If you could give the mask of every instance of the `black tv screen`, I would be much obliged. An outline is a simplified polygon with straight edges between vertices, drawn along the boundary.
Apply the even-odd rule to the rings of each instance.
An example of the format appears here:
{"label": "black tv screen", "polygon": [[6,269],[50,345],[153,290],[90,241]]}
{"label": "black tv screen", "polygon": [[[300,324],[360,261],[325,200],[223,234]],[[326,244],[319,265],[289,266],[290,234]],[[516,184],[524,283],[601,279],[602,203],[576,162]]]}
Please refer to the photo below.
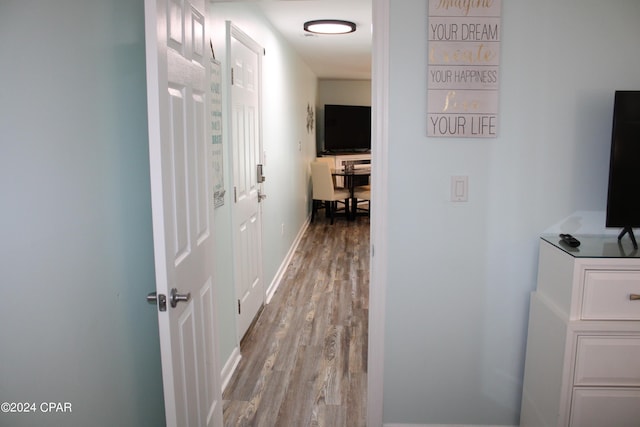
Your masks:
{"label": "black tv screen", "polygon": [[614,101],[612,135],[609,176],[606,217],[606,227],[622,227],[631,231],[631,227],[640,227],[640,198],[638,181],[640,176],[640,91],[616,91]]}
{"label": "black tv screen", "polygon": [[335,152],[362,151],[369,151],[371,148],[371,106],[340,105],[326,104],[324,107],[324,151]]}

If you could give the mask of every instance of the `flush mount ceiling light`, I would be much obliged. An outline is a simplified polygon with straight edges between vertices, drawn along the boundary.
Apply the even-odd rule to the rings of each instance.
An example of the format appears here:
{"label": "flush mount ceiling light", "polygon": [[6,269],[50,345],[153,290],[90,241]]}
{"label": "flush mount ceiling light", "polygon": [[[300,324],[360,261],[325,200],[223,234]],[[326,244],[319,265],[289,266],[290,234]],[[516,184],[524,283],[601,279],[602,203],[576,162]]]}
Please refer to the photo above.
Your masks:
{"label": "flush mount ceiling light", "polygon": [[305,31],[317,34],[345,34],[355,32],[356,28],[356,24],[352,22],[343,20],[336,20],[325,19],[321,20],[306,21],[303,26]]}

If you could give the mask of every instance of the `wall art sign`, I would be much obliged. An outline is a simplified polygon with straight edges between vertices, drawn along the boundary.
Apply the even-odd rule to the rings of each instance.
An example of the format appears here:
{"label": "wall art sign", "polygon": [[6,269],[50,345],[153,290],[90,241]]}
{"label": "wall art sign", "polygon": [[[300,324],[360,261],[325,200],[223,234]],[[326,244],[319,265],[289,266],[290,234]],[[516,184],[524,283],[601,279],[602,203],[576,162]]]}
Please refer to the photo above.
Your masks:
{"label": "wall art sign", "polygon": [[501,13],[501,0],[429,0],[428,39],[428,118],[427,135],[435,137],[456,137],[489,138],[497,136],[498,124],[498,108],[500,73]]}
{"label": "wall art sign", "polygon": [[214,207],[219,207],[224,205],[224,197],[225,191],[224,187],[223,164],[222,120],[222,103],[221,80],[221,63],[215,59],[211,59],[210,74],[210,112],[211,126],[210,131],[212,147],[211,154],[212,152],[213,192]]}

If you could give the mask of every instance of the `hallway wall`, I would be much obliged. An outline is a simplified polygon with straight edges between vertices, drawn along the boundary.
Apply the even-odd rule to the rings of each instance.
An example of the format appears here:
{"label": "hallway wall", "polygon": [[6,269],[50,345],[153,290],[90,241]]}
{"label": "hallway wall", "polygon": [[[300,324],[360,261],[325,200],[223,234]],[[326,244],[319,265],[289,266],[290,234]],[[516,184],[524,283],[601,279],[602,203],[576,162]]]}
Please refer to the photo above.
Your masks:
{"label": "hallway wall", "polygon": [[[598,1],[594,0],[502,2],[501,82],[498,137],[493,139],[448,139],[427,137],[427,1],[408,0],[401,2],[390,1],[389,112],[388,183],[389,187],[387,267],[384,384],[384,422],[398,424],[518,425],[529,299],[536,282],[538,237],[545,229],[571,227],[571,233],[604,232],[604,223],[592,223],[603,215],[584,215],[578,212],[602,212],[605,208],[614,89],[640,89],[640,56],[634,55],[640,35],[640,2],[633,0]],[[450,180],[453,175],[469,176],[469,200],[465,203],[450,202]]]}
{"label": "hallway wall", "polygon": [[[310,211],[308,163],[315,155],[315,132],[307,130],[307,106],[315,106],[317,97],[317,78],[287,43],[274,30],[254,4],[242,2],[238,3],[214,3],[210,12],[213,32],[213,43],[216,56],[222,63],[223,81],[228,78],[227,73],[225,38],[225,21],[229,20],[263,47],[266,53],[263,57],[262,129],[263,147],[265,153],[264,170],[266,178],[264,189],[267,199],[262,203],[263,223],[263,268],[265,287],[269,287],[277,276],[290,249],[308,217]],[[236,299],[233,282],[232,234],[232,195],[228,196],[225,205],[215,211],[218,249],[216,253],[217,278],[219,299],[218,310],[221,361],[225,363],[239,349],[235,328]],[[225,156],[225,186],[229,195],[233,194],[231,173],[229,131],[225,128],[223,132]],[[224,84],[223,100],[229,99]],[[223,117],[228,117],[229,111],[223,111]]]}

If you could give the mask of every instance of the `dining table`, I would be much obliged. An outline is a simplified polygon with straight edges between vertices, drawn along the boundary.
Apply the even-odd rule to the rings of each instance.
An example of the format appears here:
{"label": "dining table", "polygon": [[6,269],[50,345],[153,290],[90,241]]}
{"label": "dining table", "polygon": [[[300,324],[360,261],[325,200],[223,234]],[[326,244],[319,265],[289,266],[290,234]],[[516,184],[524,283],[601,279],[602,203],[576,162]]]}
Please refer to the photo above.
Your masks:
{"label": "dining table", "polygon": [[357,201],[354,195],[355,188],[361,180],[359,177],[364,177],[369,178],[371,174],[371,166],[363,167],[356,167],[353,165],[349,165],[342,168],[332,169],[332,176],[343,177],[344,181],[344,187],[348,189],[350,196],[350,202],[347,208],[347,220],[355,220],[357,212]]}

